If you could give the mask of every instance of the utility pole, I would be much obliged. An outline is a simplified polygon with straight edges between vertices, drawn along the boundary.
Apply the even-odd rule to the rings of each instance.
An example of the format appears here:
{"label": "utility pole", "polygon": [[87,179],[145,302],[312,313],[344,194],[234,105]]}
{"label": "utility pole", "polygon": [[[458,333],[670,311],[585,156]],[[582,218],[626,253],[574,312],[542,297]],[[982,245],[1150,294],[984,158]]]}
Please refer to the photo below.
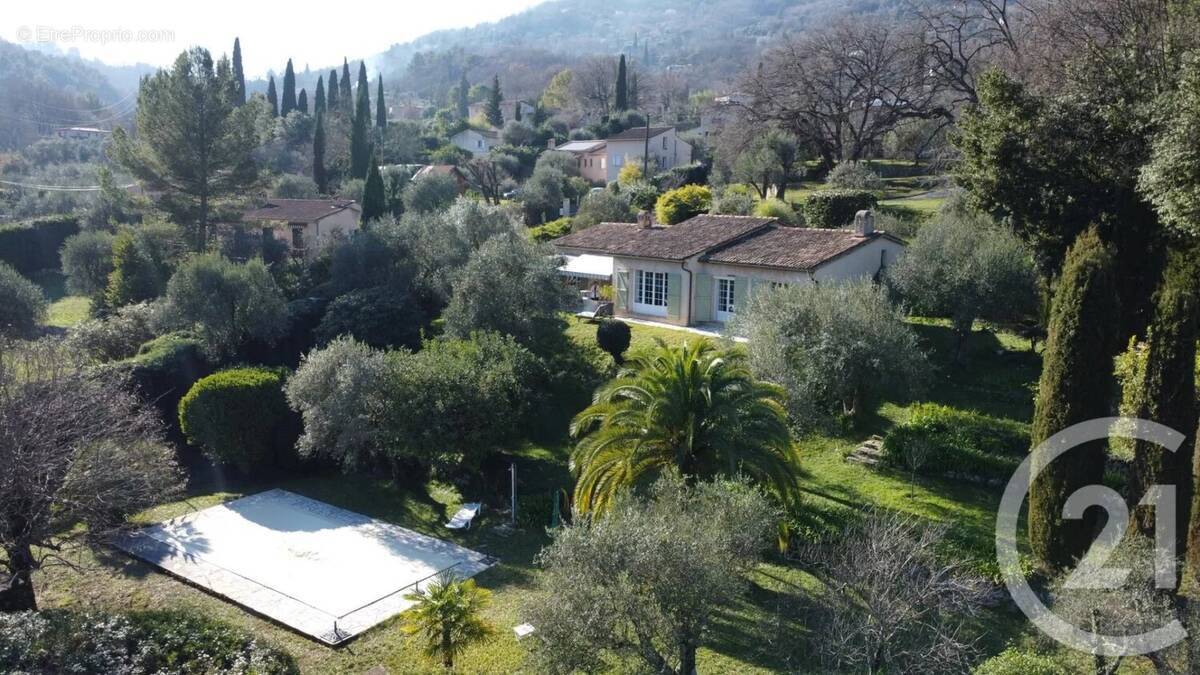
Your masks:
{"label": "utility pole", "polygon": [[648,171],[648,151],[650,136],[650,118],[648,110],[644,113],[645,121],[645,127],[644,148],[643,165],[642,169],[643,179],[648,181],[650,178]]}
{"label": "utility pole", "polygon": [[517,510],[516,487],[516,474],[515,463],[510,464],[511,484],[511,524],[515,529],[517,522]]}

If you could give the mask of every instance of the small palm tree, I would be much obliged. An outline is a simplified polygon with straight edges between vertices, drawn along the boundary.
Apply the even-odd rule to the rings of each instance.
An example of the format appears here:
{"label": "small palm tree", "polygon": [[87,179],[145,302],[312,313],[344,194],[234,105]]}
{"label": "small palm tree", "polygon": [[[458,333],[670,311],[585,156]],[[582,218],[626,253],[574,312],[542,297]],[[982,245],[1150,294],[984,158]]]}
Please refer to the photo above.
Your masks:
{"label": "small palm tree", "polygon": [[570,430],[577,443],[570,462],[576,476],[575,505],[583,512],[606,510],[617,493],[644,478],[672,469],[689,478],[710,478],[716,475],[746,474],[773,489],[788,502],[796,496],[796,474],[798,467],[783,403],[786,394],[780,386],[756,380],[747,368],[744,351],[719,349],[706,339],[669,347],[659,339],[657,348],[635,355],[618,376],[596,392],[593,404],[574,417]]}
{"label": "small palm tree", "polygon": [[448,570],[439,574],[427,587],[426,592],[412,591],[404,597],[417,603],[408,613],[402,629],[408,635],[420,634],[426,640],[425,651],[432,657],[440,657],[444,666],[448,669],[453,667],[453,659],[474,643],[488,639],[495,633],[494,627],[479,616],[480,611],[490,604],[491,592],[477,587],[473,580],[460,580]]}

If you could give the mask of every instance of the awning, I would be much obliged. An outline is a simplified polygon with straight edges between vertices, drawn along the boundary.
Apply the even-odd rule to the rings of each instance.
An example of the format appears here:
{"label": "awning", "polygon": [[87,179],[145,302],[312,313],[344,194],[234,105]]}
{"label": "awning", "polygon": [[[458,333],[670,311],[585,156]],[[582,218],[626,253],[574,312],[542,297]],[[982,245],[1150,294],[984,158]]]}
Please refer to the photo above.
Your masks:
{"label": "awning", "polygon": [[575,256],[564,256],[565,263],[557,268],[561,275],[591,279],[611,280],[613,269],[613,257],[586,254]]}

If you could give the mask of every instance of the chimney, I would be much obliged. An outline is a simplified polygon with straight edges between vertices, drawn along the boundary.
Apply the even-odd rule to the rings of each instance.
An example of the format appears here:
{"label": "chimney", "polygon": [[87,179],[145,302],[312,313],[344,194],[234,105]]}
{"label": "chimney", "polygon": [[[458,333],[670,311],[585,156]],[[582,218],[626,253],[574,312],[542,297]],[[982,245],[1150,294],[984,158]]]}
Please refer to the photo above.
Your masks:
{"label": "chimney", "polygon": [[547,150],[555,150],[556,146],[556,140],[552,135],[547,142]]}
{"label": "chimney", "polygon": [[654,216],[652,212],[648,210],[641,210],[637,215],[637,223],[643,228],[651,228],[654,224]]}
{"label": "chimney", "polygon": [[872,211],[868,210],[860,210],[855,214],[854,221],[854,229],[856,233],[863,236],[867,236],[874,233],[874,219]]}

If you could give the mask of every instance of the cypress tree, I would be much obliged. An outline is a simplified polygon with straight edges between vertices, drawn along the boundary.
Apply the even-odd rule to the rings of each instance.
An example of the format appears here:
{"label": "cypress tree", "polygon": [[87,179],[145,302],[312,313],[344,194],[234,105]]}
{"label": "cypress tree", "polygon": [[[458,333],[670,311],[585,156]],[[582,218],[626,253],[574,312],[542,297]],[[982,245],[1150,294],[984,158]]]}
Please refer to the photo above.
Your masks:
{"label": "cypress tree", "polygon": [[470,86],[464,71],[461,76],[457,94],[457,110],[459,118],[466,120],[469,116],[469,90]]}
{"label": "cypress tree", "polygon": [[502,95],[498,75],[494,75],[492,87],[489,97],[486,113],[487,120],[493,126],[497,128],[501,127],[504,121],[501,107]]}
{"label": "cypress tree", "polygon": [[313,139],[313,155],[312,178],[320,194],[328,194],[328,177],[325,166],[325,148],[326,142],[324,124],[324,109],[316,112],[316,122]]}
{"label": "cypress tree", "polygon": [[277,117],[279,114],[278,99],[274,79],[270,75],[266,97],[271,109],[271,113],[273,117]]}
{"label": "cypress tree", "polygon": [[522,103],[519,99],[514,102],[514,120],[518,122],[522,121],[522,116],[521,109]]}
{"label": "cypress tree", "polygon": [[386,199],[383,180],[374,152],[372,151],[369,158],[369,169],[364,186],[361,215],[361,222],[364,227],[383,216],[387,209]]}
{"label": "cypress tree", "polygon": [[382,77],[380,74],[378,81],[376,103],[376,126],[381,130],[386,128],[387,122],[387,109],[384,97],[384,92],[382,82]]}
{"label": "cypress tree", "polygon": [[308,100],[306,90],[302,88],[297,97],[297,110],[304,114],[308,114],[309,110],[308,105]]}
{"label": "cypress tree", "polygon": [[627,69],[625,55],[621,54],[619,60],[615,92],[615,108],[619,111],[626,111],[629,107],[627,73]]}
{"label": "cypress tree", "polygon": [[[1186,434],[1194,433],[1197,425],[1195,367],[1200,285],[1200,274],[1195,257],[1200,251],[1192,249],[1171,251],[1162,282],[1154,298],[1155,308],[1152,323],[1147,336],[1148,345],[1145,368],[1138,397],[1141,402],[1137,417],[1160,423]],[[1151,485],[1174,485],[1176,489],[1177,550],[1183,551],[1192,503],[1193,438],[1189,438],[1173,453],[1151,443],[1139,441],[1134,443],[1134,460],[1129,503],[1138,503]],[[1138,508],[1136,521],[1140,529],[1149,535],[1155,530],[1152,510]],[[1200,561],[1200,550],[1189,552],[1189,563],[1194,558]]]}
{"label": "cypress tree", "polygon": [[323,76],[319,76],[315,91],[313,106],[313,110],[314,114],[319,114],[324,112],[326,108],[326,94],[324,86]]}
{"label": "cypress tree", "polygon": [[235,104],[240,106],[245,103],[246,98],[245,81],[240,43],[240,38],[236,37],[233,49],[232,64],[234,78],[234,82],[236,89]]}
{"label": "cypress tree", "polygon": [[348,62],[344,56],[344,60],[340,84],[339,98],[343,107],[352,112],[354,103]]}
{"label": "cypress tree", "polygon": [[286,66],[283,82],[282,96],[279,113],[281,116],[285,116],[297,108],[296,89],[295,77],[292,60],[289,59]]}
{"label": "cypress tree", "polygon": [[339,84],[336,69],[330,71],[329,85],[327,97],[327,112],[334,112],[338,109],[339,101]]}
{"label": "cypress tree", "polygon": [[636,71],[633,71],[629,76],[628,99],[628,105],[630,109],[636,109],[639,107],[638,94],[638,76]]}
{"label": "cypress tree", "polygon": [[[1031,435],[1035,447],[1054,434],[1074,424],[1109,415],[1114,385],[1111,363],[1120,343],[1113,317],[1119,316],[1113,250],[1102,242],[1094,227],[1079,236],[1069,251],[1053,300]],[[1070,449],[1047,466],[1041,452],[1034,456],[1033,468],[1045,467],[1031,484],[1029,498],[1029,538],[1033,555],[1047,568],[1060,569],[1067,566],[1089,548],[1097,521],[1095,509],[1089,509],[1082,520],[1066,520],[1061,516],[1066,499],[1081,487],[1102,483],[1107,445],[1103,439]]]}
{"label": "cypress tree", "polygon": [[369,162],[371,150],[368,138],[368,130],[370,126],[370,107],[367,87],[359,87],[357,93],[357,101],[352,122],[350,149],[351,177],[356,178],[365,178],[369,168]]}

